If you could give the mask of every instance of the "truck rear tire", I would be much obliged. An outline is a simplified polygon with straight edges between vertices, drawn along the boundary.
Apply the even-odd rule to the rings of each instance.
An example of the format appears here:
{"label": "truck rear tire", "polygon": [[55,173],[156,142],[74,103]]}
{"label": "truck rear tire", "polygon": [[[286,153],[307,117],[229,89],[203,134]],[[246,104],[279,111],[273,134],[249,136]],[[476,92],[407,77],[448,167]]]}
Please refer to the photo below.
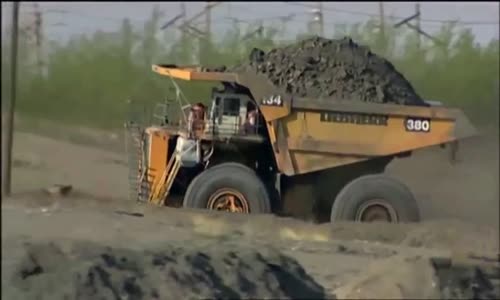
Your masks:
{"label": "truck rear tire", "polygon": [[377,174],[362,176],[352,181],[342,188],[333,203],[330,220],[331,222],[342,221],[356,221],[361,222],[384,221],[394,223],[416,222],[420,221],[420,214],[416,200],[410,190],[402,183],[385,175]]}
{"label": "truck rear tire", "polygon": [[184,199],[183,206],[187,208],[193,208],[219,210],[240,213],[271,213],[271,207],[270,199],[266,188],[254,171],[244,165],[232,163],[223,163],[206,170],[201,173],[192,181],[187,190]]}

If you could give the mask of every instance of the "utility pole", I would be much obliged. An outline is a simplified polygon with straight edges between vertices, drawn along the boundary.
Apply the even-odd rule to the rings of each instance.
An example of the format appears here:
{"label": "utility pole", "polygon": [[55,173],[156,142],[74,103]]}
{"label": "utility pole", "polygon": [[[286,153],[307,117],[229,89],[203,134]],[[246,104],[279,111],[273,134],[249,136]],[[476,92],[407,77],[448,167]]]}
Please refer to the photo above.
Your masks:
{"label": "utility pole", "polygon": [[185,2],[180,2],[180,9],[182,17],[181,16],[182,22],[186,22],[187,16],[186,8],[185,3]]}
{"label": "utility pole", "polygon": [[[181,24],[187,24],[187,14],[186,5],[184,1],[181,1],[180,4]],[[181,46],[184,51],[186,51],[186,47],[188,43],[187,40],[187,28],[183,27],[180,31],[181,37]],[[194,52],[188,51],[192,53],[188,59],[188,61],[191,63],[195,54]]]}
{"label": "utility pole", "polygon": [[180,2],[180,9],[182,17],[181,18],[183,23],[186,22],[187,18],[187,15],[185,2]]}
{"label": "utility pole", "polygon": [[211,30],[211,2],[207,0],[205,8],[206,14],[205,13],[206,21],[205,19],[206,25],[206,35],[208,40],[210,40]]}
{"label": "utility pole", "polygon": [[207,16],[207,13],[216,6],[217,6],[223,3],[224,2],[207,2],[207,4],[205,8],[200,12],[188,19],[183,18],[183,22],[182,23],[178,28],[185,33],[190,33],[186,31],[189,30],[194,30],[197,34],[201,33],[200,38],[201,38],[205,41],[209,38],[205,35],[209,30],[202,32],[199,30],[190,25],[192,23],[197,19],[205,15],[207,22],[209,28],[211,24],[211,20],[210,16]]}
{"label": "utility pole", "polygon": [[319,1],[318,3],[317,1],[318,13],[317,18],[318,16],[319,32],[321,37],[324,37],[324,26],[323,9],[323,5],[321,1]]}
{"label": "utility pole", "polygon": [[322,36],[323,36],[323,26],[322,7],[322,3],[320,2],[316,2],[316,8],[311,9],[308,13],[311,13],[313,18],[312,19],[308,24],[308,31],[317,35]]}
{"label": "utility pole", "polygon": [[[420,35],[422,35],[426,37],[431,40],[438,45],[444,45],[444,43],[440,40],[431,35],[424,31],[420,28],[420,6],[418,2],[416,5],[416,12],[415,14],[400,21],[395,24],[394,25],[395,29],[403,25],[405,25],[410,28],[416,31],[417,35],[417,47],[420,48]],[[416,18],[416,21],[417,25],[414,25],[409,22]]]}
{"label": "utility pole", "polygon": [[227,9],[227,13],[226,16],[230,18],[232,16],[231,3],[229,0],[226,5]]}
{"label": "utility pole", "polygon": [[7,132],[5,144],[2,140],[2,154],[4,154],[2,165],[2,196],[10,196],[11,192],[11,178],[12,156],[13,135],[15,103],[16,102],[17,74],[17,62],[18,40],[19,10],[20,2],[14,1],[16,2],[12,2],[13,7],[12,12],[12,17],[11,64],[11,97],[6,118],[6,126],[4,127]]}
{"label": "utility pole", "polygon": [[419,50],[421,46],[421,42],[420,33],[421,29],[420,16],[421,18],[420,4],[418,1],[415,5],[416,24],[417,32],[417,49]]}
{"label": "utility pole", "polygon": [[38,3],[34,3],[34,13],[35,17],[34,24],[35,37],[36,47],[36,57],[38,69],[38,74],[42,76],[42,53],[41,55],[42,49],[42,14],[39,8],[39,7]]}
{"label": "utility pole", "polygon": [[205,12],[205,28],[204,37],[202,37],[200,41],[202,46],[200,48],[201,51],[200,56],[200,62],[205,65],[209,60],[210,55],[211,51],[211,27],[212,23],[211,14],[211,3],[210,1],[206,1]]}
{"label": "utility pole", "polygon": [[379,3],[380,27],[380,36],[383,42],[384,40],[385,42],[385,21],[384,8],[384,4],[381,0]]}
{"label": "utility pole", "polygon": [[380,19],[379,30],[379,44],[381,48],[382,53],[385,53],[386,49],[386,45],[385,26],[385,19],[384,8],[384,4],[381,0],[379,3],[379,15]]}
{"label": "utility pole", "polygon": [[[186,6],[184,1],[180,2],[180,7],[182,24],[185,24],[187,19]],[[181,37],[182,41],[184,41],[186,37],[185,30],[181,30]]]}

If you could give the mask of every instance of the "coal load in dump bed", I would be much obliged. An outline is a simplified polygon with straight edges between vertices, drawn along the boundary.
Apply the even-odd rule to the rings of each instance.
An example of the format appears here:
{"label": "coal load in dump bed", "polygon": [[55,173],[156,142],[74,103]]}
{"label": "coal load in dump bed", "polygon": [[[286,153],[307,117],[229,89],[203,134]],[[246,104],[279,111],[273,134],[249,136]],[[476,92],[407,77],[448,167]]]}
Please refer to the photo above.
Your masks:
{"label": "coal load in dump bed", "polygon": [[425,106],[428,106],[416,93],[411,85],[394,67],[391,63],[371,52],[368,47],[358,45],[349,38],[334,40],[314,37],[286,47],[274,49],[267,53],[259,49],[253,49],[251,54],[249,63],[235,67],[232,71],[239,71],[253,69],[259,73],[264,74],[278,87],[285,88],[288,93],[302,97],[315,98],[325,97],[343,100]]}

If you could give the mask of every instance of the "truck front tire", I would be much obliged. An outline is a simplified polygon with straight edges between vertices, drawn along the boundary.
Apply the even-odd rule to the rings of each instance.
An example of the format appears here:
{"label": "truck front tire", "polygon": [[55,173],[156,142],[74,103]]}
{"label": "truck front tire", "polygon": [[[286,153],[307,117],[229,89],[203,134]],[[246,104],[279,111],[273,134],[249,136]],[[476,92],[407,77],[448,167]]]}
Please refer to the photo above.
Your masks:
{"label": "truck front tire", "polygon": [[254,171],[244,165],[232,163],[223,163],[208,169],[199,174],[190,184],[186,192],[184,199],[183,206],[187,208],[193,208],[218,210],[242,213],[271,213],[271,207],[270,199],[266,188]]}
{"label": "truck front tire", "polygon": [[420,214],[416,200],[410,190],[402,183],[385,175],[379,174],[374,175],[365,175],[353,180],[344,187],[337,196],[333,203],[330,220],[331,222],[342,221],[356,221],[361,222],[384,221],[394,223],[416,222],[420,221]]}

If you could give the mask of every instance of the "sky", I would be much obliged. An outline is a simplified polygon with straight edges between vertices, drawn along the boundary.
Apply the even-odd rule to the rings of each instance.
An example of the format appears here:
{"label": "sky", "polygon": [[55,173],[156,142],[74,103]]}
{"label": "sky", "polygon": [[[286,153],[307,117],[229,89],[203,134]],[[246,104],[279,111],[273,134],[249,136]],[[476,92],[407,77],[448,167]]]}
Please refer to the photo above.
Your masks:
{"label": "sky", "polygon": [[[92,33],[98,29],[107,30],[113,30],[119,28],[122,19],[126,17],[132,20],[133,24],[140,28],[149,17],[154,5],[158,5],[164,14],[162,19],[165,23],[181,12],[181,2],[39,2],[40,9],[43,13],[44,33],[49,39],[66,40],[72,35],[79,33]],[[279,24],[280,17],[294,15],[287,25],[287,38],[292,38],[298,33],[306,32],[306,22],[312,19],[311,9],[319,2],[223,2],[212,10],[212,30],[216,36],[220,36],[233,24],[230,18],[235,18],[248,21],[262,20],[265,24]],[[499,2],[420,2],[422,29],[430,33],[435,33],[444,22],[455,20],[462,22],[464,27],[471,28],[479,43],[483,44],[499,36]],[[322,2],[325,24],[325,35],[331,37],[336,24],[351,24],[364,21],[379,15],[379,2]],[[415,12],[415,2],[384,2],[384,13],[387,17],[387,23],[395,23],[403,18],[410,16]],[[35,2],[21,2],[21,23],[26,24],[33,20],[33,15]],[[186,11],[189,18],[202,10],[207,2],[185,2]],[[10,2],[2,2],[2,34],[10,20]],[[199,28],[203,28],[204,16],[199,19],[200,24]],[[400,17],[395,19],[388,18],[390,16]]]}

